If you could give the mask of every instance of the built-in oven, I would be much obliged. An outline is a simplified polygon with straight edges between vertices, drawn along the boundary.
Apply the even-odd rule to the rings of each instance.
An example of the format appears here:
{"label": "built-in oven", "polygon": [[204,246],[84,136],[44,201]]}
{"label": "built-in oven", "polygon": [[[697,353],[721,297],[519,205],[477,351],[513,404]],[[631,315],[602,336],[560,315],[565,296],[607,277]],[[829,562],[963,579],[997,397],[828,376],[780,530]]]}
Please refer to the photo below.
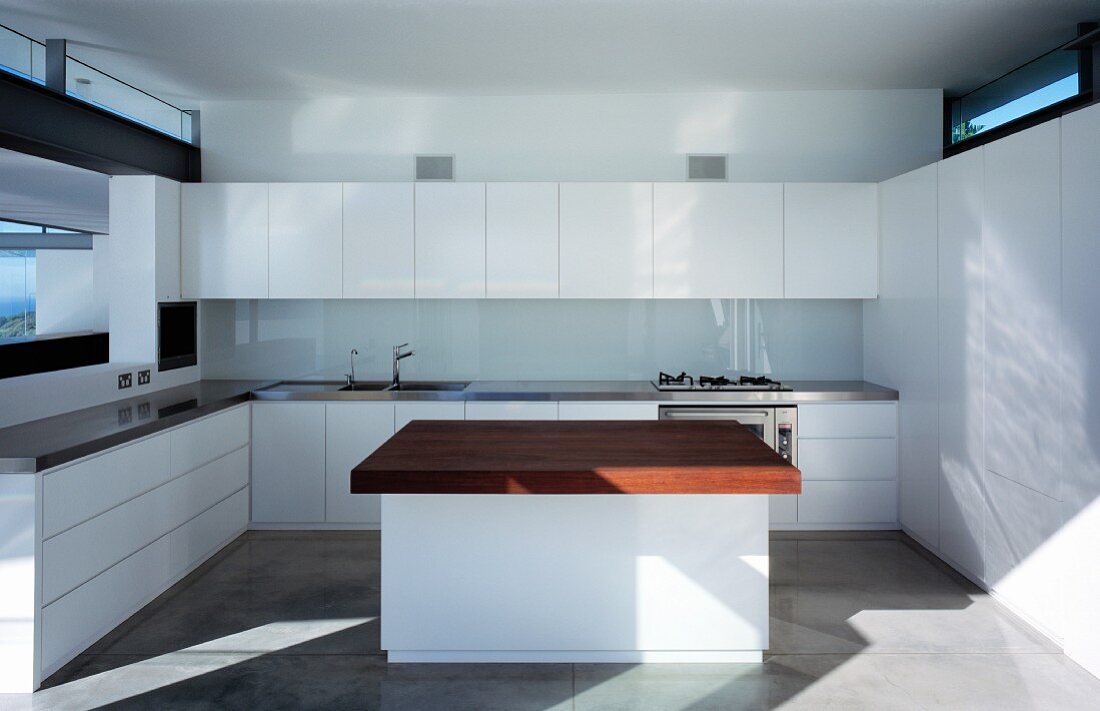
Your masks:
{"label": "built-in oven", "polygon": [[797,467],[797,408],[792,406],[687,406],[669,405],[659,407],[659,417],[663,420],[692,421],[704,421],[725,420],[738,422],[755,434],[793,465]]}

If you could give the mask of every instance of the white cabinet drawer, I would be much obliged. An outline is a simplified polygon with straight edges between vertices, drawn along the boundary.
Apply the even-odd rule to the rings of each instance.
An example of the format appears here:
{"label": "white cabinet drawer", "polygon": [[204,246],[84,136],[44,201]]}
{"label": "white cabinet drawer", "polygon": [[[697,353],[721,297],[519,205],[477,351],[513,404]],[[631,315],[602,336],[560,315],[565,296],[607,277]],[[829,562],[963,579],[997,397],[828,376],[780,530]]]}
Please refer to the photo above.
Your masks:
{"label": "white cabinet drawer", "polygon": [[803,491],[798,500],[798,523],[825,524],[897,524],[897,483],[893,481],[803,481]]}
{"label": "white cabinet drawer", "polygon": [[478,401],[466,403],[465,419],[470,420],[558,420],[558,402],[501,401],[497,402]]}
{"label": "white cabinet drawer", "polygon": [[658,420],[658,406],[656,402],[635,403],[613,402],[559,402],[559,420]]}
{"label": "white cabinet drawer", "polygon": [[175,476],[195,469],[249,443],[249,405],[245,404],[226,411],[197,420],[171,432],[171,473]]}
{"label": "white cabinet drawer", "polygon": [[897,438],[897,414],[896,403],[839,403],[798,405],[799,438],[859,438],[864,437]]}
{"label": "white cabinet drawer", "polygon": [[43,566],[42,596],[45,602],[52,601],[182,524],[248,483],[248,449],[240,448],[235,452],[104,513],[44,542],[42,546]]}
{"label": "white cabinet drawer", "polygon": [[395,432],[400,430],[412,420],[465,420],[465,402],[395,402]]}
{"label": "white cabinet drawer", "polygon": [[162,538],[121,562],[43,609],[41,616],[41,646],[42,668],[49,671],[81,651],[132,613],[141,605],[163,590],[170,577],[168,566],[168,539]]}
{"label": "white cabinet drawer", "polygon": [[247,527],[249,515],[249,489],[242,489],[170,533],[168,537],[169,547],[169,571],[173,578],[178,576],[208,554]]}
{"label": "white cabinet drawer", "polygon": [[897,439],[800,439],[798,445],[798,465],[804,480],[858,480],[893,481],[897,479]]}
{"label": "white cabinet drawer", "polygon": [[170,438],[168,434],[162,434],[85,461],[45,474],[43,478],[43,537],[48,538],[89,519],[162,484],[169,478]]}

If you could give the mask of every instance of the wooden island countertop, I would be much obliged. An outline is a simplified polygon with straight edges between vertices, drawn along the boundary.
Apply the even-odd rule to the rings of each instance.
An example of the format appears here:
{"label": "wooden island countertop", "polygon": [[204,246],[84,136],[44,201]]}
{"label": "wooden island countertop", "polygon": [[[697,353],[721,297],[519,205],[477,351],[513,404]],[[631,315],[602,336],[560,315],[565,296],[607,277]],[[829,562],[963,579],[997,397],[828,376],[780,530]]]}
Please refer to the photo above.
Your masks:
{"label": "wooden island countertop", "polygon": [[800,494],[802,473],[741,424],[730,422],[613,421],[415,421],[408,424],[351,471],[350,485],[352,494]]}

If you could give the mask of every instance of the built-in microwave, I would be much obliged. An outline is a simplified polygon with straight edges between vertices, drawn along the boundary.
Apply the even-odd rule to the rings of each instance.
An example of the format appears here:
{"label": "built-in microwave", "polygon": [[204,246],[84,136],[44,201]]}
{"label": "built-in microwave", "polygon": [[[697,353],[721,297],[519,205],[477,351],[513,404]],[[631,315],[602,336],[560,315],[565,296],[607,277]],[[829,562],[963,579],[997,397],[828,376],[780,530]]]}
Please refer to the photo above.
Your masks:
{"label": "built-in microwave", "polygon": [[157,354],[158,372],[197,365],[197,302],[162,302],[158,305],[157,322]]}
{"label": "built-in microwave", "polygon": [[760,438],[793,465],[797,467],[797,408],[792,406],[784,407],[766,406],[684,406],[669,405],[659,407],[659,419],[683,421],[704,421],[725,420],[739,422]]}

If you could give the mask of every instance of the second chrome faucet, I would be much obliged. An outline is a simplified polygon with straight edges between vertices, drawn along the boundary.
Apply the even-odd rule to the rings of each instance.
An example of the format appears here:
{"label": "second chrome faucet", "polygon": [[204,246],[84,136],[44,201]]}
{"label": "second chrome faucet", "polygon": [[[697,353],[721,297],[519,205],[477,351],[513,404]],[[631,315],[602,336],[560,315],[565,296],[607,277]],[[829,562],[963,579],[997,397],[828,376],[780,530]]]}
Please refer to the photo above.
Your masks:
{"label": "second chrome faucet", "polygon": [[400,361],[405,358],[415,355],[415,351],[408,351],[402,352],[402,348],[407,347],[409,343],[404,343],[393,347],[392,376],[392,381],[388,389],[395,390],[400,388]]}

